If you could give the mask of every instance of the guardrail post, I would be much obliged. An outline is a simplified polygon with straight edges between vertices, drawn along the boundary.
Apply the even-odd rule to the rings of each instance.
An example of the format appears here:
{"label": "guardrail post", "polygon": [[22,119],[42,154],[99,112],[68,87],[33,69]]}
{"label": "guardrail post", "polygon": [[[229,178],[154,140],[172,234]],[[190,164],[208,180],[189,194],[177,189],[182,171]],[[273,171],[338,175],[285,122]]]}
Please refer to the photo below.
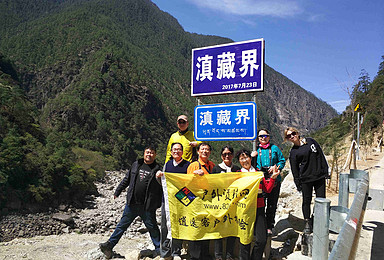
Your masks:
{"label": "guardrail post", "polygon": [[344,206],[342,207],[348,208],[349,206],[349,174],[347,173],[340,173],[339,178],[339,189],[338,206]]}
{"label": "guardrail post", "polygon": [[329,224],[330,210],[330,206],[331,200],[324,198],[316,198],[315,200],[314,217],[313,238],[312,259],[317,260],[323,260],[328,259],[329,239]]}
{"label": "guardrail post", "polygon": [[[356,254],[357,245],[366,207],[367,197],[367,193],[369,189],[369,177],[368,173],[364,171],[359,171],[359,180],[354,199],[350,208],[346,219],[341,230],[334,246],[329,256],[328,260],[345,259],[354,259]],[[350,173],[353,173],[352,169]]]}

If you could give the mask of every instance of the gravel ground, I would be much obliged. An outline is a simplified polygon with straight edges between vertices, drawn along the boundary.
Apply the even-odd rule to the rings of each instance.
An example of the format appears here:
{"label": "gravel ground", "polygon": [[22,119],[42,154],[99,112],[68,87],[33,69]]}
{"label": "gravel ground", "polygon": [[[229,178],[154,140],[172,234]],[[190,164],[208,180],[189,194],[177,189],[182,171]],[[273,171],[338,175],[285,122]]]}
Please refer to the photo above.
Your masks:
{"label": "gravel ground", "polygon": [[[38,260],[53,259],[57,260],[78,259],[105,259],[103,255],[98,248],[98,244],[108,239],[121,212],[110,214],[115,210],[104,204],[118,204],[119,210],[124,201],[123,195],[117,202],[110,199],[114,184],[105,184],[100,184],[102,196],[95,199],[96,206],[92,209],[87,209],[81,212],[77,212],[78,217],[74,219],[78,224],[81,219],[85,219],[89,222],[93,222],[93,218],[103,216],[109,219],[107,225],[103,227],[103,232],[87,234],[80,234],[79,230],[74,229],[60,235],[38,236],[26,238],[16,238],[11,241],[0,243],[0,259],[29,259]],[[301,195],[296,190],[290,173],[283,181],[276,219],[276,227],[271,243],[271,251],[272,259],[310,259],[301,255],[300,251],[292,253],[299,239],[299,235],[304,225],[301,212]],[[379,228],[384,226],[384,212],[377,212],[367,211],[363,230],[361,234],[359,246],[356,259],[384,259],[382,258],[370,258],[372,252],[372,257],[382,254],[382,250],[377,242],[382,241],[383,237],[379,237]],[[149,235],[138,223],[136,227],[128,230],[114,249],[116,253],[113,259],[138,259],[140,250],[153,248]],[[370,161],[369,169],[377,175],[380,170],[383,177],[384,159],[378,164],[384,153],[372,156],[375,160]],[[333,206],[337,201],[337,194],[330,196]],[[109,176],[110,180],[117,178],[113,176]],[[378,218],[373,214],[381,214]],[[160,259],[155,257],[150,259]]]}
{"label": "gravel ground", "polygon": [[[102,241],[106,241],[109,236],[105,236],[93,234],[65,234],[61,235],[41,236],[30,238],[15,239],[9,242],[0,243],[0,259],[23,259],[44,260],[48,259],[63,260],[86,259],[105,259],[103,255],[98,248],[98,244]],[[140,249],[148,248],[150,239],[146,239],[140,238],[123,238],[114,249],[121,257],[116,256],[114,259],[138,259]]]}

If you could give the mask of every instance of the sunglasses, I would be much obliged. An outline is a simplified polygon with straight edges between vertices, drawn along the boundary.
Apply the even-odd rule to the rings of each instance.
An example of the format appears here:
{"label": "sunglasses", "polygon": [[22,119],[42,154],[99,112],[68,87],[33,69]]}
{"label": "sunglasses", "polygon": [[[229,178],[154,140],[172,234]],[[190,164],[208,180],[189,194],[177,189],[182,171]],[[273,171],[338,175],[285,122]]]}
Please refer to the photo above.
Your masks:
{"label": "sunglasses", "polygon": [[183,120],[180,120],[176,123],[181,124],[185,124],[187,122]]}
{"label": "sunglasses", "polygon": [[232,153],[223,153],[222,156],[224,157],[228,156],[232,156]]}
{"label": "sunglasses", "polygon": [[260,135],[257,137],[262,138],[266,138],[270,136],[271,135]]}
{"label": "sunglasses", "polygon": [[286,139],[290,139],[291,137],[296,135],[298,133],[295,132],[293,132],[289,134],[286,136]]}

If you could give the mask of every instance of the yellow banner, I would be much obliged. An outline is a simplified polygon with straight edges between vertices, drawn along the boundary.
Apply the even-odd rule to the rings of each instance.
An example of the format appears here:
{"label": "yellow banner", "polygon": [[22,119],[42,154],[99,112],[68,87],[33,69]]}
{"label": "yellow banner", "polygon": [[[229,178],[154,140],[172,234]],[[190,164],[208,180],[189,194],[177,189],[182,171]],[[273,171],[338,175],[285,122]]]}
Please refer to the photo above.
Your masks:
{"label": "yellow banner", "polygon": [[231,173],[209,174],[202,176],[190,174],[165,173],[167,194],[169,206],[172,238],[188,240],[196,240],[217,239],[230,236],[240,237],[241,243],[248,244],[252,242],[257,205],[257,199],[260,182],[263,176],[262,172],[245,173],[239,172]]}

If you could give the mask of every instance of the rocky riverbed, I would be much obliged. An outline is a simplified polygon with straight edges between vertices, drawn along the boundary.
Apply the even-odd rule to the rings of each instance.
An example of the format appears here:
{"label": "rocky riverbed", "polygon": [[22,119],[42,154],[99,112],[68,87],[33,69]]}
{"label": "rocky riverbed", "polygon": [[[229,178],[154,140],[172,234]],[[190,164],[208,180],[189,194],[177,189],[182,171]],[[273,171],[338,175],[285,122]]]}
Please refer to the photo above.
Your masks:
{"label": "rocky riverbed", "polygon": [[[101,196],[88,196],[87,201],[87,207],[83,209],[77,209],[68,205],[61,205],[58,209],[45,213],[19,215],[11,214],[2,218],[0,222],[0,234],[1,238],[0,249],[0,259],[104,259],[98,248],[99,243],[107,240],[120,218],[125,204],[125,192],[118,199],[113,199],[114,190],[124,176],[125,172],[118,172],[107,172],[103,181],[97,184],[98,191]],[[294,249],[299,234],[298,230],[302,229],[301,206],[301,196],[296,190],[292,178],[288,174],[283,183],[276,218],[277,222],[272,243],[272,253],[273,259],[282,259]],[[137,259],[141,249],[153,248],[148,232],[141,220],[137,218],[114,249],[118,253],[114,258]],[[160,225],[160,211],[157,216]]]}
{"label": "rocky riverbed", "polygon": [[[120,196],[116,199],[113,199],[114,190],[124,176],[125,172],[107,172],[103,182],[97,183],[97,186],[100,196],[87,196],[86,209],[77,209],[69,205],[60,205],[59,208],[45,213],[29,214],[19,215],[21,214],[10,214],[4,217],[0,221],[0,237],[2,243],[17,238],[26,238],[38,236],[55,235],[74,233],[83,234],[107,234],[111,232],[119,221],[125,205],[125,193]],[[140,235],[146,232],[146,228],[138,218],[129,229],[129,234]],[[160,221],[160,211],[158,214],[158,221]]]}

